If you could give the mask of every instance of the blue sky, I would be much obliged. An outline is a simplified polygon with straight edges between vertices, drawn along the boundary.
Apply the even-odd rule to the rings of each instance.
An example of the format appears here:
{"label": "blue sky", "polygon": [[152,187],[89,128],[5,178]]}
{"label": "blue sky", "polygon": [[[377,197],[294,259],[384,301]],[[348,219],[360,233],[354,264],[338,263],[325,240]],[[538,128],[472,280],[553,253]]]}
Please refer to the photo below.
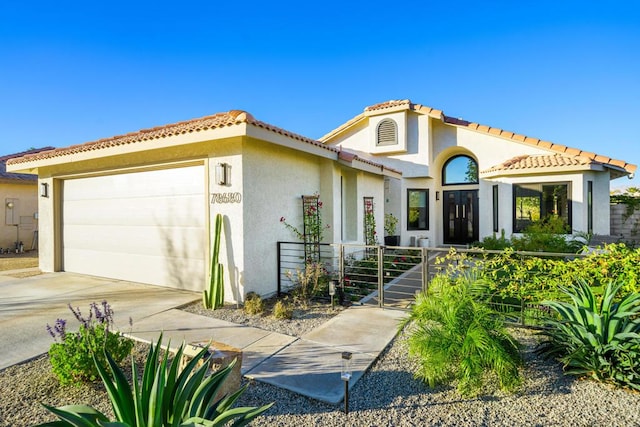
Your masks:
{"label": "blue sky", "polygon": [[[0,155],[48,145],[66,146],[233,109],[247,110],[258,119],[316,139],[361,112],[368,105],[392,99],[408,99],[442,110],[449,115],[640,164],[640,138],[637,131],[640,115],[640,8],[635,1],[506,1],[306,2],[221,2],[177,1],[39,2],[3,2],[0,6]],[[640,185],[640,179],[624,179],[613,180],[612,186]]]}

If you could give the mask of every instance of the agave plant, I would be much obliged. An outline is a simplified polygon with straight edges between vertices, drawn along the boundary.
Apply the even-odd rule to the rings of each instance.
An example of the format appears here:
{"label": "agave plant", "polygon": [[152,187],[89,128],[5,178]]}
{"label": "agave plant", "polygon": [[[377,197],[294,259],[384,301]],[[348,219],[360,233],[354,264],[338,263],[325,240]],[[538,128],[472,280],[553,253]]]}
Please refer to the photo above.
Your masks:
{"label": "agave plant", "polygon": [[566,373],[580,376],[586,375],[600,381],[604,381],[640,390],[640,323],[640,293],[632,293],[615,302],[622,284],[611,282],[606,286],[602,296],[599,300],[584,280],[578,280],[576,284],[570,288],[561,288],[562,292],[569,296],[572,302],[551,301],[543,303],[558,313],[558,319],[550,319],[547,323],[548,329],[542,333],[548,339],[539,346],[538,352],[544,356],[556,358],[562,362]]}
{"label": "agave plant", "polygon": [[[169,361],[167,352],[160,360],[161,335],[156,345],[152,344],[144,368],[141,380],[134,378],[132,388],[122,371],[109,354],[106,354],[110,372],[93,357],[111,402],[116,420],[111,422],[107,416],[89,406],[83,405],[73,405],[56,408],[44,405],[48,410],[57,416],[60,420],[41,424],[39,426],[64,427],[72,426],[83,427],[140,427],[199,426],[210,427],[227,425],[243,426],[270,408],[273,403],[258,407],[232,407],[248,385],[244,386],[237,391],[214,401],[215,397],[236,362],[211,375],[207,375],[208,367],[207,362],[197,369],[197,365],[207,355],[207,348],[203,348],[186,366],[181,372],[178,368],[183,352],[184,344],[180,346],[173,360]],[[136,363],[132,358],[132,373],[138,372]]]}
{"label": "agave plant", "polygon": [[500,387],[506,391],[513,391],[521,382],[518,368],[521,363],[518,344],[507,332],[502,317],[489,307],[479,291],[482,287],[477,278],[470,274],[460,275],[454,282],[443,276],[438,276],[432,281],[429,295],[419,293],[409,315],[402,325],[408,325],[408,336],[409,352],[419,361],[419,368],[415,376],[426,382],[431,387],[457,380],[459,392],[466,397],[479,394],[488,373],[492,373],[497,377]]}

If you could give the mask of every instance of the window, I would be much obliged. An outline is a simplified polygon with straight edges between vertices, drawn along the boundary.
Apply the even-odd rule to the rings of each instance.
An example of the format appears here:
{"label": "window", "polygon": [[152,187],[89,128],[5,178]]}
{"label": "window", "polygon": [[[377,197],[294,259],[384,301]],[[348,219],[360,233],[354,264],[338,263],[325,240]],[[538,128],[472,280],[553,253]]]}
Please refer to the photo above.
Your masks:
{"label": "window", "polygon": [[397,126],[394,120],[388,119],[383,119],[378,125],[376,131],[376,143],[378,146],[393,145],[397,145],[398,142],[397,137]]}
{"label": "window", "polygon": [[442,181],[444,185],[467,184],[478,184],[478,166],[476,161],[470,157],[465,155],[459,155],[451,158],[444,164],[442,175]]}
{"label": "window", "polygon": [[429,230],[428,219],[428,190],[422,189],[407,189],[407,230]]}
{"label": "window", "polygon": [[591,234],[593,233],[593,181],[589,180],[587,183],[587,223],[588,233]]}
{"label": "window", "polygon": [[571,228],[571,201],[569,198],[569,183],[556,183],[554,184],[532,184],[514,185],[514,221],[513,232],[521,232],[529,225],[535,221],[542,220],[551,216],[555,216],[563,219],[566,224]]}
{"label": "window", "polygon": [[499,231],[498,217],[499,211],[498,212],[499,207],[498,198],[498,185],[493,185],[493,229],[494,233]]}

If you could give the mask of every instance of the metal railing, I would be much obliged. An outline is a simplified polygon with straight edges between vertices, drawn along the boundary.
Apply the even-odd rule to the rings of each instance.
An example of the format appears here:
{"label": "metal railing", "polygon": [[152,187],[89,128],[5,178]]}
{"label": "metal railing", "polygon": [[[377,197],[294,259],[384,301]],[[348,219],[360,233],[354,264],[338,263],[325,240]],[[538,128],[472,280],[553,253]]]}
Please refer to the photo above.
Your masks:
{"label": "metal railing", "polygon": [[[358,304],[371,304],[386,308],[408,309],[413,302],[416,293],[422,291],[427,292],[434,276],[438,274],[456,275],[475,267],[483,268],[483,274],[489,274],[498,267],[490,263],[491,257],[501,255],[504,251],[473,249],[456,249],[453,253],[450,248],[398,247],[358,245],[352,244],[320,244],[320,259],[328,279],[336,282],[343,300]],[[542,322],[548,311],[534,295],[521,295],[517,297],[503,297],[496,294],[491,297],[490,303],[494,309],[504,314],[506,321],[517,325],[536,326]],[[527,271],[523,268],[531,258],[561,258],[569,260],[586,255],[531,252],[513,252],[510,267],[515,272],[511,278],[509,268],[500,265],[498,275],[505,286],[518,280],[522,288],[527,283],[541,283],[557,281],[557,277],[552,277],[553,271]],[[278,277],[277,294],[287,292],[296,286],[294,276],[290,273],[305,270],[304,244],[300,242],[278,242]]]}

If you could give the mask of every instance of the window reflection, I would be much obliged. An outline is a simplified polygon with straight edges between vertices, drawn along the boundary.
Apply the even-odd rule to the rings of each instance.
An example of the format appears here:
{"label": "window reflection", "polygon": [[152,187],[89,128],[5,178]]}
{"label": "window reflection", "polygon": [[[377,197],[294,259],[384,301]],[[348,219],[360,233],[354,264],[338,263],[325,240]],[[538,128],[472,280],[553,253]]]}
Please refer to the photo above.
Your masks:
{"label": "window reflection", "polygon": [[416,189],[407,189],[408,198],[407,221],[407,230],[428,230],[428,190]]}
{"label": "window reflection", "polygon": [[453,157],[446,162],[443,169],[443,184],[446,185],[457,184],[478,183],[478,169],[476,161],[470,157],[465,155],[459,155]]}
{"label": "window reflection", "polygon": [[571,224],[570,204],[569,195],[569,185],[564,183],[546,185],[540,184],[528,184],[514,185],[514,232],[522,232],[528,226],[535,222],[551,217],[561,218],[570,230]]}

